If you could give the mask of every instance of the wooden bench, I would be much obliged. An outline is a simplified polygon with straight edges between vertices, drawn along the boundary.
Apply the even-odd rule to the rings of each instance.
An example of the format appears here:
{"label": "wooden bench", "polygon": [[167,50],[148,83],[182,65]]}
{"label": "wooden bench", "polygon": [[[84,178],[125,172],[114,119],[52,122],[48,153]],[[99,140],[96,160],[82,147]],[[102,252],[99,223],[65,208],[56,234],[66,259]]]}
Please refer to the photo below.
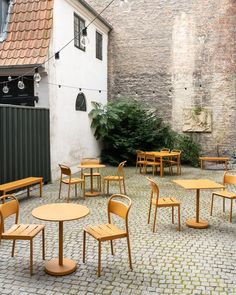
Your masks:
{"label": "wooden bench", "polygon": [[43,178],[41,177],[28,177],[23,179],[22,179],[3,184],[0,185],[0,192],[4,195],[8,192],[18,189],[22,188],[27,187],[27,194],[29,197],[29,186],[32,185],[40,183],[40,197],[42,197],[42,184]]}
{"label": "wooden bench", "polygon": [[225,170],[228,170],[228,166],[227,166],[229,159],[228,157],[199,157],[199,159],[201,163],[201,169],[204,169],[204,161],[219,162],[223,162],[225,166]]}

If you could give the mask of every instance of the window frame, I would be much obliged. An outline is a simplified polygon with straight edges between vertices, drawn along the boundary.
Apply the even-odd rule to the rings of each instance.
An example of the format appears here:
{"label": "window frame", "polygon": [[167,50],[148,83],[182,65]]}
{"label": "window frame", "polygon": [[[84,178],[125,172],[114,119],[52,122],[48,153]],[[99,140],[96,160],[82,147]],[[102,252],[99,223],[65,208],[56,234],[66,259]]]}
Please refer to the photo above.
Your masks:
{"label": "window frame", "polygon": [[[81,35],[82,37],[81,33],[79,37],[77,40],[76,35],[77,35],[81,32],[83,28],[85,28],[85,20],[80,16],[76,13],[74,11],[74,46],[79,49],[85,52],[86,51],[86,47],[82,45],[81,44]],[[84,25],[84,27],[80,27],[82,22]],[[77,27],[76,26],[76,18],[78,22]]]}
{"label": "window frame", "polygon": [[[103,34],[97,30],[96,29],[95,38],[95,42],[96,58],[102,61],[103,59]],[[101,48],[97,47],[99,46],[98,41],[102,42],[99,44],[101,44]],[[101,36],[101,38],[99,41],[98,37]]]}

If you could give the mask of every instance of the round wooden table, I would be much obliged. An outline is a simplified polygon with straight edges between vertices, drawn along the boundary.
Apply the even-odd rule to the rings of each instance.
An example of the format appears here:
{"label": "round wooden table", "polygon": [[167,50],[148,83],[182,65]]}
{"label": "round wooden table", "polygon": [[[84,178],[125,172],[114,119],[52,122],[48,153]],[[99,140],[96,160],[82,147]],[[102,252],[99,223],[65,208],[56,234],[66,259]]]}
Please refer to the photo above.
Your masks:
{"label": "round wooden table", "polygon": [[55,222],[59,222],[59,258],[55,258],[48,261],[45,265],[45,270],[48,274],[60,276],[70,274],[76,270],[76,261],[63,257],[63,222],[66,221],[76,220],[81,218],[89,214],[89,209],[85,206],[69,203],[55,203],[51,204],[43,205],[36,208],[32,211],[32,215],[36,218],[42,220]]}
{"label": "round wooden table", "polygon": [[94,190],[93,185],[93,169],[94,169],[98,168],[96,169],[107,167],[103,164],[95,163],[92,163],[88,164],[81,164],[77,167],[84,169],[90,169],[90,191],[86,192],[85,191],[85,195],[90,197],[97,196],[101,194],[101,192],[97,191]]}

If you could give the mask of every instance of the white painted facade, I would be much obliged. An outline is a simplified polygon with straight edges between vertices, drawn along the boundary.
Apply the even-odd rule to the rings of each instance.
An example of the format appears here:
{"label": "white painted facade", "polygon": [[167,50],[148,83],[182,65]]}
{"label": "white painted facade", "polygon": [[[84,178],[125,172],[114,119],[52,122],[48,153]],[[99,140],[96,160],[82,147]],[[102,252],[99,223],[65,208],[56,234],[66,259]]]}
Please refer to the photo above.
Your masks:
{"label": "white painted facade", "polygon": [[[49,60],[45,67],[46,75],[42,74],[42,79],[40,83],[40,87],[35,90],[38,92],[39,100],[38,107],[49,107],[50,111],[50,134],[51,160],[52,180],[59,178],[59,168],[58,164],[61,163],[71,166],[73,172],[78,171],[78,165],[82,157],[98,157],[100,154],[100,148],[99,144],[94,137],[93,132],[90,127],[91,123],[88,114],[92,107],[90,102],[95,101],[104,104],[107,102],[107,57],[108,35],[109,29],[104,23],[97,19],[87,30],[90,41],[85,52],[74,46],[74,40],[60,52],[60,59],[57,60],[53,58]],[[49,53],[49,57],[59,50],[68,42],[74,38],[74,12],[85,20],[86,26],[95,16],[76,0],[58,0],[54,2],[53,23],[53,29]],[[87,108],[86,112],[74,110],[77,96],[80,91],[79,87],[86,97]],[[103,35],[103,61],[96,58],[96,30]],[[85,90],[82,88],[91,89],[101,89],[101,94],[99,91]],[[60,89],[58,85],[61,85]]]}

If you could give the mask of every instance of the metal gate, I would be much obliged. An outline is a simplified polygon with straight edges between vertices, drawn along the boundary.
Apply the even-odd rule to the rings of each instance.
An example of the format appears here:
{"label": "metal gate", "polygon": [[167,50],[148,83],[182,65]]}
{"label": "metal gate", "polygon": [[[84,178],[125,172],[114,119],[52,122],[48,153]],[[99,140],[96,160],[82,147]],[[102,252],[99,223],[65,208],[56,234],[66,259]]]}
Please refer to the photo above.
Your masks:
{"label": "metal gate", "polygon": [[25,107],[12,105],[0,105],[0,184],[20,179],[31,176],[42,177],[45,184],[51,180],[50,153],[49,110],[44,108]]}

